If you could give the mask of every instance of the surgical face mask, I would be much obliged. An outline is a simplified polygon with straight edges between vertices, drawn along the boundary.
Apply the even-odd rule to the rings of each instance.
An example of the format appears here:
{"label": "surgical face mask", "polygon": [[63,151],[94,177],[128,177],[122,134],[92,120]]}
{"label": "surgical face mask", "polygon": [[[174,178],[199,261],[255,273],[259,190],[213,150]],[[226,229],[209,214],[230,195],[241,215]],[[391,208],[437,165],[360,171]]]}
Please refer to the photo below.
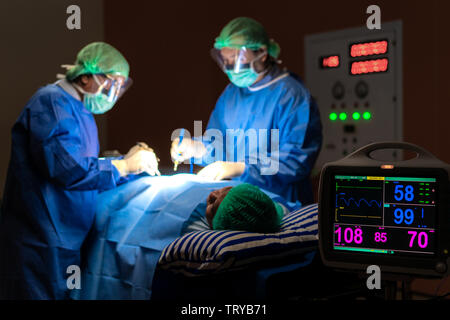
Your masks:
{"label": "surgical face mask", "polygon": [[[78,90],[84,94],[83,103],[85,107],[89,111],[94,114],[101,114],[105,113],[111,109],[114,105],[121,94],[118,93],[121,91],[121,84],[117,85],[112,79],[106,79],[102,84],[96,75],[92,75],[95,81],[99,87],[96,93],[87,92],[80,87],[76,84],[73,84]],[[106,84],[110,85],[107,91],[106,89]]]}
{"label": "surgical face mask", "polygon": [[221,54],[220,50],[213,49],[211,52],[213,58],[219,65],[226,74],[232,83],[239,87],[248,87],[255,83],[258,78],[263,72],[257,72],[254,67],[254,63],[264,56],[267,53],[262,52],[249,63],[245,61],[248,56],[247,52],[249,49],[243,48],[236,51],[234,55],[231,59],[234,63],[227,64]]}
{"label": "surgical face mask", "polygon": [[101,114],[105,113],[110,110],[114,106],[115,102],[108,99],[108,98],[105,94],[101,93],[97,94],[88,93],[84,93],[84,98],[83,103],[87,110],[94,114]]}
{"label": "surgical face mask", "polygon": [[242,66],[238,72],[235,71],[236,68],[229,70],[225,68],[225,72],[229,78],[232,83],[239,87],[244,87],[242,88],[248,87],[254,84],[258,78],[264,71],[259,73],[255,71],[254,66],[255,61],[259,60],[266,53],[262,53],[259,55],[248,64]]}
{"label": "surgical face mask", "polygon": [[243,88],[248,87],[255,83],[260,74],[256,72],[255,72],[253,68],[247,68],[237,72],[233,70],[225,70],[225,72],[232,83],[237,86]]}

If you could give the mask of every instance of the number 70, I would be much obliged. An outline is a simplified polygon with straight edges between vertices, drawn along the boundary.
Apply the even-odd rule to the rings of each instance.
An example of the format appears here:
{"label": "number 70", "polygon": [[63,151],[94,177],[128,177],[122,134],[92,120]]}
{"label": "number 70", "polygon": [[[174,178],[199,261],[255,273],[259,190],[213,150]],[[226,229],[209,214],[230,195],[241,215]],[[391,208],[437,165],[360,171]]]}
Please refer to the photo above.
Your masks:
{"label": "number 70", "polygon": [[422,232],[418,233],[417,231],[408,231],[408,234],[411,235],[409,246],[411,248],[413,247],[415,238],[417,237],[417,242],[419,247],[422,248],[426,248],[428,245],[428,236],[426,232]]}

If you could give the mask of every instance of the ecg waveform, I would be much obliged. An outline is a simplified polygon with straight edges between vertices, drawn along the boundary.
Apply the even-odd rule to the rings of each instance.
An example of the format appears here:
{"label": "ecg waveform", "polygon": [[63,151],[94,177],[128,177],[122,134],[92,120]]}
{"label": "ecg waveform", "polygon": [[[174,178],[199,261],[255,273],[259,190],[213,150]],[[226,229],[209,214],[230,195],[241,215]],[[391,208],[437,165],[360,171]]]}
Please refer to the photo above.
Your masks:
{"label": "ecg waveform", "polygon": [[371,200],[369,201],[363,198],[356,200],[353,198],[346,199],[342,197],[338,197],[346,194],[344,193],[341,194],[336,196],[336,206],[338,206],[339,201],[342,200],[348,208],[353,201],[355,204],[357,208],[361,207],[361,203],[364,202],[368,207],[372,207],[375,205],[379,207],[377,208],[381,208],[382,204],[382,203],[375,200]]}
{"label": "ecg waveform", "polygon": [[359,224],[362,223],[369,225],[377,225],[383,217],[384,208],[383,191],[384,193],[383,181],[379,180],[353,180],[336,184],[335,203],[335,223]]}

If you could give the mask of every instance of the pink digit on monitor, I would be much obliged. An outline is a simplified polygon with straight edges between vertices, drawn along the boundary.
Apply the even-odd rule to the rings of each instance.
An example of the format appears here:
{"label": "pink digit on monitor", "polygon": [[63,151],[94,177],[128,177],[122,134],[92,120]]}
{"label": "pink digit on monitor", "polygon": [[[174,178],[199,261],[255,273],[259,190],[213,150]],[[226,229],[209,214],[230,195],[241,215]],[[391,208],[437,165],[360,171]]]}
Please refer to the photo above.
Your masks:
{"label": "pink digit on monitor", "polygon": [[411,235],[412,235],[410,242],[409,247],[412,248],[414,243],[414,240],[417,234],[417,231],[408,231],[408,234]]}
{"label": "pink digit on monitor", "polygon": [[375,234],[375,242],[380,242],[381,241],[380,238],[380,234],[381,233],[377,232]]}
{"label": "pink digit on monitor", "polygon": [[363,233],[361,229],[359,228],[358,227],[355,231],[355,238],[354,236],[355,243],[360,244],[363,242],[363,236],[362,238]]}
{"label": "pink digit on monitor", "polygon": [[336,229],[335,232],[336,234],[337,232],[338,236],[337,242],[340,243],[341,243],[341,227],[340,227]]}
{"label": "pink digit on monitor", "polygon": [[[352,243],[353,241],[353,229],[351,228],[346,228],[344,232],[344,239],[346,243]],[[349,238],[348,236],[349,234]]]}
{"label": "pink digit on monitor", "polygon": [[[418,240],[418,244],[420,248],[426,248],[428,245],[428,234],[427,236],[426,232],[421,232],[420,234],[419,232]],[[424,240],[422,242],[422,238],[423,236]]]}

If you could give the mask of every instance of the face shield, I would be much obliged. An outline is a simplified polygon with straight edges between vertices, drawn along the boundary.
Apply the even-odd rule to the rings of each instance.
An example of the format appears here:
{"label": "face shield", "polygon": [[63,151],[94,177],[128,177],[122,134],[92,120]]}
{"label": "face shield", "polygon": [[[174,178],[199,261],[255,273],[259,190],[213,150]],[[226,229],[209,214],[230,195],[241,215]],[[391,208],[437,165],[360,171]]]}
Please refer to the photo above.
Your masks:
{"label": "face shield", "polygon": [[111,103],[115,103],[124,93],[132,84],[132,79],[130,78],[126,79],[122,76],[116,76],[100,74],[96,74],[98,75],[93,75],[94,80],[98,84],[98,88],[95,94],[102,94],[107,97],[107,101]]}
{"label": "face shield", "polygon": [[[239,73],[243,70],[252,68],[255,69],[254,62],[258,60],[266,54],[264,50],[260,52],[249,49],[245,47],[239,48],[232,48],[224,47],[226,48],[219,49],[213,48],[211,51],[211,55],[213,59],[217,62],[219,66],[224,72],[231,71],[235,73]],[[261,72],[263,70],[254,70],[257,72]]]}

